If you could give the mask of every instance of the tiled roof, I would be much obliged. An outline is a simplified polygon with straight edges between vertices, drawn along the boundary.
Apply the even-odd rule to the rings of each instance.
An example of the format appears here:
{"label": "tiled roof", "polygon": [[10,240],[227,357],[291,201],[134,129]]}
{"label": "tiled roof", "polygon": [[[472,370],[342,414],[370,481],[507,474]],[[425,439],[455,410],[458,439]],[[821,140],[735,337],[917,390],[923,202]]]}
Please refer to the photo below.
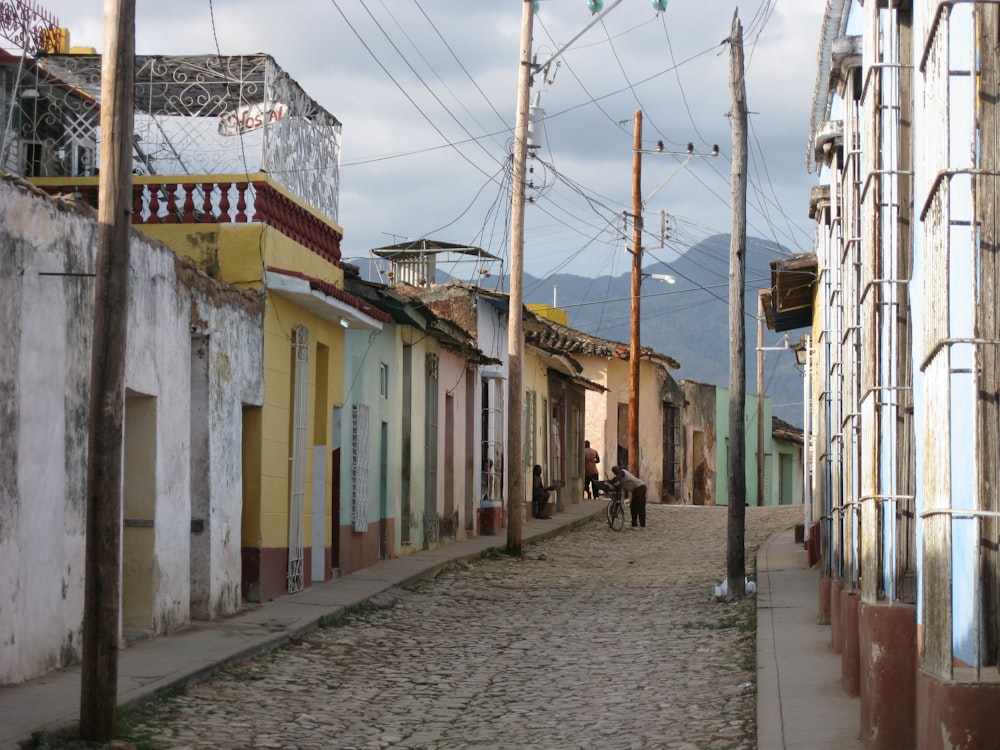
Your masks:
{"label": "tiled roof", "polygon": [[[529,313],[530,318],[526,319],[525,332],[526,342],[554,351],[575,355],[590,356],[628,360],[630,355],[630,348],[629,344],[596,337]],[[680,367],[679,363],[671,357],[659,353],[649,347],[640,347],[640,358],[661,364],[668,369],[676,370]]]}
{"label": "tiled roof", "polygon": [[802,429],[797,428],[775,416],[772,416],[772,435],[776,438],[790,442],[802,444],[804,441],[804,433]]}

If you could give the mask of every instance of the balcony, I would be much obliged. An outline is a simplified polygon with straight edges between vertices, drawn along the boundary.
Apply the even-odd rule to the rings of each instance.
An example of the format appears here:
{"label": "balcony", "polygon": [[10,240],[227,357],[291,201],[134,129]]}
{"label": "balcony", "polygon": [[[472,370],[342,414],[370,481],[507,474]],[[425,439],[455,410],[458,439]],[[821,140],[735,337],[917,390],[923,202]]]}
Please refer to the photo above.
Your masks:
{"label": "balcony", "polygon": [[[340,142],[341,123],[309,97],[267,54],[224,56],[136,56],[133,167],[136,185],[144,185],[136,197],[135,223],[208,222],[274,221],[277,216],[309,237],[311,223],[284,205],[280,193],[297,201],[336,227],[338,220]],[[32,179],[61,180],[89,198],[100,160],[100,55],[44,55],[22,67],[8,62],[9,71],[17,76],[13,92],[14,108],[2,158],[4,168]]]}
{"label": "balcony", "polygon": [[[133,177],[132,225],[260,223],[267,224],[332,263],[339,265],[341,257],[340,246],[341,228],[305,207],[265,173],[254,175],[210,175],[166,177],[137,175]],[[98,177],[56,178],[35,177],[31,181],[51,195],[77,194],[88,204],[96,209],[98,201]]]}

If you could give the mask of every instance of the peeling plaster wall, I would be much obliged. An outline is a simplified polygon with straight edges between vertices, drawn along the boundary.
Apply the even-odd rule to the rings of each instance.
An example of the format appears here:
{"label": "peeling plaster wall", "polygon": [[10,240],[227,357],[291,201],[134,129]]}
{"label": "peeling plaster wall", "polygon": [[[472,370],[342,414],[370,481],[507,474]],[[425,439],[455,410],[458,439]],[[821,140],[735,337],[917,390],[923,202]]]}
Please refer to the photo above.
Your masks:
{"label": "peeling plaster wall", "polygon": [[683,419],[683,456],[680,463],[682,495],[682,503],[687,504],[717,505],[717,435],[716,390],[715,386],[683,380],[680,385],[685,395],[686,404]]}
{"label": "peeling plaster wall", "polygon": [[79,658],[82,626],[85,520],[85,494],[90,332],[93,279],[88,276],[44,276],[40,273],[91,273],[94,265],[86,249],[96,245],[96,224],[58,210],[53,203],[29,196],[0,182],[0,298],[4,322],[0,330],[0,440],[0,684],[17,683],[68,664]]}
{"label": "peeling plaster wall", "polygon": [[[192,617],[210,619],[235,613],[241,608],[241,530],[243,498],[242,445],[243,406],[262,406],[264,393],[262,324],[260,316],[240,305],[220,300],[210,291],[192,291],[192,316],[204,321],[208,336],[199,343],[207,343],[208,377],[208,456],[192,455],[191,466],[207,466],[208,515],[201,534],[207,534],[207,559],[191,557],[191,581],[209,579],[205,597],[192,595]],[[197,515],[191,512],[191,520],[198,521]]]}
{"label": "peeling plaster wall", "polygon": [[[7,182],[0,182],[0,298],[4,316],[0,345],[9,354],[0,361],[0,440],[0,684],[16,684],[79,660],[84,593],[85,508],[90,360],[97,225],[92,215],[31,194]],[[155,452],[151,464],[155,477],[143,476],[140,485],[156,488],[146,513],[152,515],[152,553],[135,581],[127,571],[122,593],[149,588],[148,629],[161,634],[186,624],[189,618],[194,564],[207,584],[203,616],[227,613],[239,608],[241,483],[241,405],[262,400],[260,304],[237,292],[229,301],[219,286],[179,264],[170,250],[132,238],[126,384],[128,396],[156,405],[141,411]],[[192,317],[212,330],[214,351],[208,371],[208,464],[211,517],[205,524],[212,541],[201,558],[191,557],[191,407]]]}

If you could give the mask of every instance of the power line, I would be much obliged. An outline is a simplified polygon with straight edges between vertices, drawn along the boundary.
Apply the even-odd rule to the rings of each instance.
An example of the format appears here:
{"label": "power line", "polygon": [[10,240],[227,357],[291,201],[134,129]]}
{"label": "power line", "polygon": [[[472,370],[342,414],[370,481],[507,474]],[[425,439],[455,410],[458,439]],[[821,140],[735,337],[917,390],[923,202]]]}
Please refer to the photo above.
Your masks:
{"label": "power line", "polygon": [[[392,74],[364,39],[341,8],[337,0],[331,0],[331,2],[355,36],[376,63],[410,103],[439,136],[464,160],[485,176],[489,177],[490,175],[458,148],[439,127]],[[463,126],[463,130],[469,135],[472,141],[478,142]],[[378,21],[372,17],[379,29],[385,33]],[[362,7],[371,15],[369,10],[362,0]],[[425,82],[418,75],[418,79],[426,86]],[[436,101],[444,106],[436,96]],[[399,52],[398,48],[393,44],[394,48]],[[405,57],[400,54],[405,62]],[[489,155],[495,160],[495,156]]]}

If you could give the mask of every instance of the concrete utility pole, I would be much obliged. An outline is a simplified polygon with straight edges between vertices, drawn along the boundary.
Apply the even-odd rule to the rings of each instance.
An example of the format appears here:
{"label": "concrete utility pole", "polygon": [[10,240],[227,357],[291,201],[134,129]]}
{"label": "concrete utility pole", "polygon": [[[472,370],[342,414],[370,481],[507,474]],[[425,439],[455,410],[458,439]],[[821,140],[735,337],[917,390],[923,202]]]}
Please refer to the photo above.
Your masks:
{"label": "concrete utility pole", "polygon": [[747,152],[746,140],[747,112],[744,73],[743,36],[737,10],[733,18],[730,40],[730,83],[733,102],[730,114],[733,140],[732,173],[732,221],[729,282],[730,365],[728,487],[727,563],[727,599],[741,598],[745,593],[745,513],[746,491],[745,460],[745,359],[744,289],[745,281]]}
{"label": "concrete utility pole", "polygon": [[134,105],[135,0],[105,0],[104,54],[102,61],[101,104],[101,148],[98,215],[99,219],[92,354],[87,489],[87,512],[80,718],[80,733],[83,740],[101,742],[115,738],[116,724],[121,591],[122,458],[129,257],[131,227],[132,157]]}
{"label": "concrete utility pole", "polygon": [[508,328],[508,412],[506,460],[507,472],[507,553],[518,555],[522,552],[522,503],[525,496],[522,426],[523,340],[522,312],[523,304],[523,255],[525,200],[525,183],[532,65],[531,56],[534,7],[533,0],[523,0],[516,120],[513,157],[511,237],[511,260]]}
{"label": "concrete utility pole", "polygon": [[634,127],[632,198],[633,196],[633,236],[631,290],[630,361],[629,408],[629,438],[628,442],[629,472],[639,477],[640,468],[639,437],[640,355],[640,310],[642,259],[642,236],[643,226],[641,190],[642,134],[642,110],[635,110]]}

